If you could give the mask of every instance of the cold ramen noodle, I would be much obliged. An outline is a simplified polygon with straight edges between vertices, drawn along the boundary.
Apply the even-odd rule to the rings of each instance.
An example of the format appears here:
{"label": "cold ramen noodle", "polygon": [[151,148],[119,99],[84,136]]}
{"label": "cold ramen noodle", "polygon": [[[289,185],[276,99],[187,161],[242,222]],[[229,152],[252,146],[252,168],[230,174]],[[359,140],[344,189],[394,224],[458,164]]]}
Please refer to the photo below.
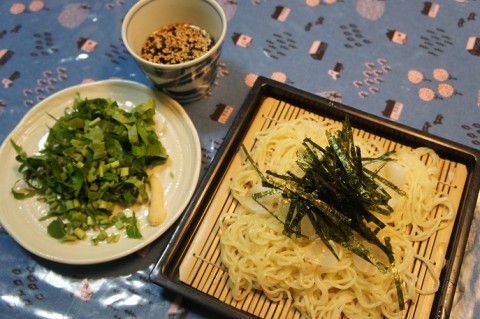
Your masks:
{"label": "cold ramen noodle", "polygon": [[[447,226],[454,216],[453,204],[448,196],[436,193],[439,157],[431,150],[426,148],[411,149],[401,148],[389,153],[377,142],[353,135],[349,123],[327,122],[319,123],[313,115],[305,115],[297,119],[281,122],[258,134],[253,150],[244,149],[245,162],[231,182],[231,193],[240,205],[233,211],[226,214],[221,227],[221,262],[227,268],[232,297],[242,301],[252,290],[260,290],[271,300],[291,299],[294,306],[305,318],[339,318],[343,315],[348,318],[401,318],[407,301],[414,300],[417,294],[433,294],[438,288],[438,274],[434,273],[431,262],[416,254],[413,248],[414,244],[429,238],[435,232]],[[416,275],[411,272],[411,265],[415,260],[423,262],[436,280],[430,291],[422,291],[416,288]],[[441,207],[436,214],[431,214],[435,207]]]}

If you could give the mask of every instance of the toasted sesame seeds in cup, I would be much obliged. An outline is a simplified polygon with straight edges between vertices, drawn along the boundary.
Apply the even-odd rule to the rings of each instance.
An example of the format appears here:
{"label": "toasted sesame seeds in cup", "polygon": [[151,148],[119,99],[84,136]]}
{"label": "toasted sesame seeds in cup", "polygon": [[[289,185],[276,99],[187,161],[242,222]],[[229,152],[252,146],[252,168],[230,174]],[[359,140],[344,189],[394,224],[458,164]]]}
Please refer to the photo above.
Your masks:
{"label": "toasted sesame seeds in cup", "polygon": [[214,0],[143,0],[134,4],[125,17],[122,27],[122,36],[125,46],[146,76],[156,87],[181,103],[188,103],[203,98],[210,90],[216,77],[217,68],[227,28],[227,20],[221,6]]}

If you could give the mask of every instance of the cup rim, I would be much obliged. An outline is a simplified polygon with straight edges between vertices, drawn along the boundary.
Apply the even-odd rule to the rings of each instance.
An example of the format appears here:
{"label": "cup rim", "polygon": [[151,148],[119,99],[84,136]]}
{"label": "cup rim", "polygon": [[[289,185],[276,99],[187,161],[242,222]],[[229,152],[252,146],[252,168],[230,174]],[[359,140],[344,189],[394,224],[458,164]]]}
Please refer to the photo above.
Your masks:
{"label": "cup rim", "polygon": [[217,51],[223,43],[226,36],[227,28],[227,19],[224,10],[215,0],[202,0],[212,5],[218,12],[222,21],[223,27],[219,38],[215,42],[214,46],[203,55],[190,61],[173,64],[165,64],[152,62],[145,59],[138,55],[130,46],[127,37],[127,25],[133,15],[137,12],[139,8],[144,6],[148,2],[158,1],[156,0],[140,0],[131,7],[126,14],[123,20],[121,33],[123,42],[126,48],[132,56],[135,59],[153,68],[176,69],[184,67],[189,67],[198,64],[211,56],[213,52]]}

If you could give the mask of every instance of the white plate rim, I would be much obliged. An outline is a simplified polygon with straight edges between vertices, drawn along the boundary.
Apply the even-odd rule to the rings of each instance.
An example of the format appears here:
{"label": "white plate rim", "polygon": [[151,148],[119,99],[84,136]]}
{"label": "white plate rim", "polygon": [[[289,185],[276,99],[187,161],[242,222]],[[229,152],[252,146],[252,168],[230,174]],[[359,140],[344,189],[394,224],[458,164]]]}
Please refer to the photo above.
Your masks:
{"label": "white plate rim", "polygon": [[[138,251],[150,244],[167,231],[182,214],[194,193],[199,178],[201,166],[201,144],[196,128],[185,110],[180,104],[166,95],[143,84],[128,80],[116,79],[109,79],[81,84],[66,88],[53,94],[40,102],[27,112],[5,139],[0,148],[0,158],[5,174],[0,187],[0,225],[26,250],[45,259],[66,264],[96,264],[121,258]],[[11,193],[12,182],[16,181],[20,175],[16,170],[18,164],[12,154],[16,154],[10,142],[11,138],[18,138],[23,135],[28,136],[40,126],[46,127],[46,123],[35,123],[36,118],[45,119],[50,108],[65,109],[54,105],[57,100],[65,105],[70,100],[70,107],[77,92],[83,98],[108,97],[124,106],[130,107],[144,102],[149,98],[155,99],[158,117],[164,121],[165,134],[160,137],[163,144],[171,144],[174,155],[166,147],[170,157],[161,176],[165,191],[165,205],[168,211],[168,217],[161,225],[154,227],[147,225],[146,216],[137,216],[141,225],[143,239],[130,239],[123,236],[118,243],[93,245],[87,240],[77,244],[60,243],[46,233],[46,225],[38,223],[38,212],[34,213],[22,205],[35,199],[19,200],[14,199]],[[170,195],[179,197],[169,201]],[[186,137],[180,144],[178,139]],[[27,214],[13,215],[20,212]]]}

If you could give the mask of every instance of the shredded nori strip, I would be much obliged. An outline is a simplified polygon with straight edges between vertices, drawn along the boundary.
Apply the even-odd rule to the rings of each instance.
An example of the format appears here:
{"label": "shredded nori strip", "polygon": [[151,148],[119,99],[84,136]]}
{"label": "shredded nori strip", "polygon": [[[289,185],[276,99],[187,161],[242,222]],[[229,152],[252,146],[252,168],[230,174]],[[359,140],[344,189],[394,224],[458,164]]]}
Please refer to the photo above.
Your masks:
{"label": "shredded nori strip", "polygon": [[[391,197],[384,187],[389,187],[401,195],[406,196],[404,192],[392,183],[378,175],[378,171],[372,171],[364,166],[374,163],[380,163],[380,170],[388,161],[392,160],[390,151],[375,158],[363,158],[359,147],[354,144],[353,131],[348,116],[343,123],[343,127],[335,135],[327,131],[328,146],[322,147],[309,138],[302,140],[305,151],[297,154],[297,165],[303,172],[304,176],[298,176],[289,171],[284,174],[279,174],[269,170],[262,173],[243,144],[242,148],[249,161],[261,178],[262,185],[282,194],[283,198],[290,203],[289,211],[283,221],[272,212],[269,212],[284,225],[284,234],[290,237],[294,236],[302,237],[301,220],[306,216],[310,221],[319,237],[330,251],[339,259],[330,243],[332,240],[371,263],[382,273],[392,272],[396,287],[399,307],[402,311],[405,307],[400,277],[396,268],[393,251],[388,236],[383,243],[376,235],[386,225],[373,214],[390,215],[394,210],[387,204]],[[360,241],[365,240],[381,249],[387,255],[390,265],[383,265]],[[268,191],[252,195],[254,200],[266,208],[257,200],[272,193]]]}

